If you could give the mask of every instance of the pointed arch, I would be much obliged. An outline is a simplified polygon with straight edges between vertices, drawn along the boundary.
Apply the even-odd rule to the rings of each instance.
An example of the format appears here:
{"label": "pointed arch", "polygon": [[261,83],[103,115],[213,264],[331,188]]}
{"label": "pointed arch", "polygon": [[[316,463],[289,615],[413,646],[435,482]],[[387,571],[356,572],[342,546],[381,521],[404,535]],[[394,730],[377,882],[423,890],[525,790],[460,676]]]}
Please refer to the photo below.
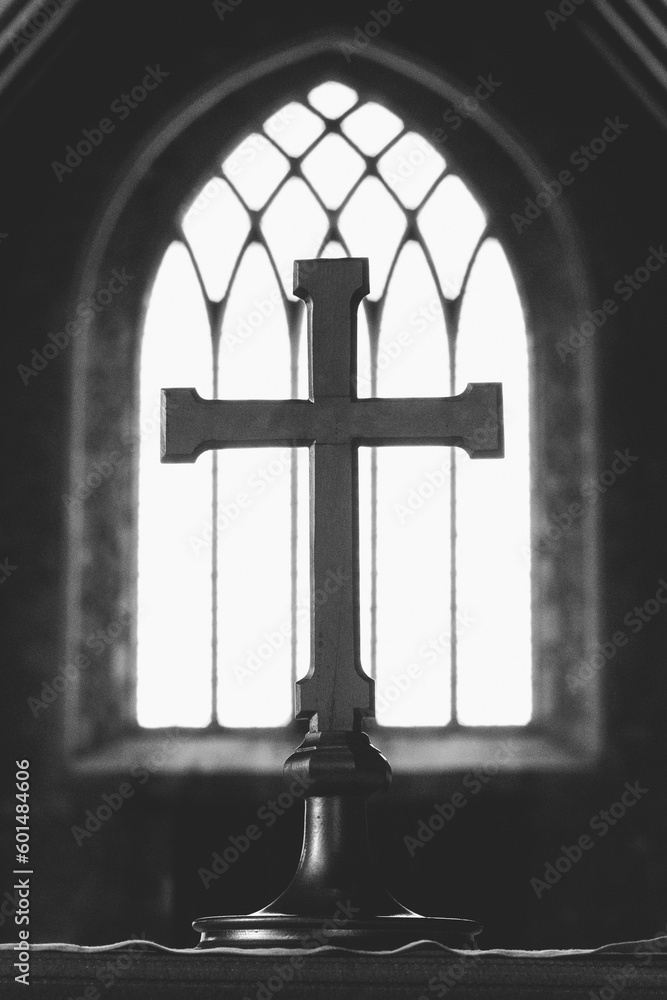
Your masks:
{"label": "pointed arch", "polygon": [[[465,89],[409,59],[409,54],[375,44],[349,58],[349,38],[334,34],[297,43],[213,82],[206,92],[190,95],[167,121],[157,122],[143,146],[130,157],[122,176],[112,188],[104,211],[94,224],[73,295],[79,302],[116,265],[139,275],[121,315],[95,317],[73,353],[72,476],[76,479],[87,465],[122,439],[131,447],[126,469],[96,506],[70,513],[69,617],[68,648],[74,655],[83,636],[127,601],[135,581],[136,431],[138,332],[142,327],[148,289],[165,248],[174,236],[172,219],[180,218],[223,154],[299,91],[330,78],[359,86],[397,110],[412,129],[440,144],[489,216],[489,233],[502,242],[524,304],[532,368],[532,461],[539,474],[532,502],[533,521],[541,544],[552,512],[567,507],[567,498],[579,488],[594,465],[595,380],[589,355],[581,350],[571,371],[564,368],[555,346],[570,322],[576,322],[589,298],[576,234],[562,202],[555,201],[544,211],[541,226],[519,234],[510,217],[549,178],[525,142],[519,141],[493,108],[483,106],[454,133],[443,127],[445,112],[460,105]],[[562,541],[560,563],[546,546],[533,544],[534,572],[533,603],[539,610],[534,653],[536,661],[535,722],[527,739],[540,759],[551,731],[565,728],[579,755],[596,753],[596,693],[593,685],[586,699],[572,699],[563,684],[565,667],[592,650],[596,638],[594,510],[590,505]],[[131,641],[112,665],[100,663],[99,672],[108,690],[109,713],[92,711],[91,739],[114,736],[131,723],[134,650]],[[73,711],[92,707],[88,677],[82,677]],[[579,387],[576,412],[565,404],[563,388],[575,378]],[[101,558],[106,581],[102,594],[94,576]],[[440,767],[453,746],[432,756]],[[110,398],[120,381],[124,390]]]}

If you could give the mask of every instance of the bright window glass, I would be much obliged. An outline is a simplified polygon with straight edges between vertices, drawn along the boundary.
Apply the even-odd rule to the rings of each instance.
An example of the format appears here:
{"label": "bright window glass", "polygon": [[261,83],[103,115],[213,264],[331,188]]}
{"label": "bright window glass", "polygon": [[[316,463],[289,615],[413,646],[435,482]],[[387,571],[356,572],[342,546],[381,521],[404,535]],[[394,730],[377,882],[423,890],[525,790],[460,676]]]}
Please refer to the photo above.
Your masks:
{"label": "bright window glass", "polygon": [[[155,411],[160,387],[194,386],[203,397],[261,399],[307,396],[305,310],[292,293],[293,259],[323,256],[368,256],[372,291],[358,311],[358,396],[451,396],[472,381],[501,381],[504,387],[506,459],[472,461],[460,450],[437,447],[359,449],[361,637],[363,669],[376,679],[377,721],[391,726],[522,725],[531,718],[530,531],[528,360],[524,321],[515,283],[501,245],[492,237],[484,211],[439,152],[391,111],[340,84],[330,81],[282,108],[226,156],[218,176],[211,177],[182,219],[181,236],[164,257],[150,297],[141,360],[141,421]],[[308,458],[307,449],[231,449],[202,455],[194,464],[160,465],[155,440],[143,435],[140,454],[138,720],[142,726],[282,726],[293,716],[293,682],[307,672],[309,655]]]}

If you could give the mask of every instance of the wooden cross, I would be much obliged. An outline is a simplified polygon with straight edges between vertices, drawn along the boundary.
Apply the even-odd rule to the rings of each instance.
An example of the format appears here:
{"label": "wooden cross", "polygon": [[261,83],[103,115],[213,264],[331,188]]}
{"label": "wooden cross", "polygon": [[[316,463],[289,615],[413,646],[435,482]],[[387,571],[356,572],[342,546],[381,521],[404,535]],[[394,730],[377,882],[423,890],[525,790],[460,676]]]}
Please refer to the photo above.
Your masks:
{"label": "wooden cross", "polygon": [[272,401],[205,400],[193,389],[164,389],[162,395],[162,462],[192,462],[206,449],[238,447],[308,446],[310,450],[311,572],[312,596],[322,593],[327,599],[312,600],[310,673],[297,683],[297,717],[310,719],[312,731],[358,730],[362,718],[374,715],[374,682],[362,672],[359,649],[357,448],[361,445],[442,445],[463,447],[471,457],[503,457],[502,392],[499,383],[469,384],[462,394],[447,398],[356,398],[356,321],[358,304],[368,292],[368,261],[364,257],[295,261],[294,293],[308,303],[309,398]]}

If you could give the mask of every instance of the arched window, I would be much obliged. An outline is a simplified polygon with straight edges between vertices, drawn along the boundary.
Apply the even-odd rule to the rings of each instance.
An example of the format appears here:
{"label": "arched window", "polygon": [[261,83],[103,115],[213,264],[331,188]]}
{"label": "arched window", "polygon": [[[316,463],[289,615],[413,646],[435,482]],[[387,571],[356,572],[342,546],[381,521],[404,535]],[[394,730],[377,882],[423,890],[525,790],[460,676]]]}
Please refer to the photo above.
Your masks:
{"label": "arched window", "polygon": [[81,302],[116,266],[134,277],[114,308],[96,315],[73,349],[72,483],[81,483],[90,469],[114,467],[82,503],[70,505],[70,555],[66,655],[80,676],[71,704],[73,748],[83,753],[117,740],[144,747],[152,729],[182,730],[189,767],[205,735],[207,768],[215,744],[221,766],[237,766],[231,746],[244,728],[260,726],[274,749],[291,714],[293,680],[307,670],[307,459],[304,449],[205,453],[192,466],[159,465],[159,388],[193,385],[203,397],[272,398],[306,396],[304,308],[291,292],[293,258],[351,254],[370,258],[371,292],[359,308],[358,395],[452,395],[472,381],[501,381],[505,387],[506,459],[472,463],[463,453],[429,447],[360,449],[362,664],[376,680],[378,723],[368,726],[381,749],[392,740],[394,764],[421,726],[419,766],[431,770],[485,758],[483,740],[511,730],[523,748],[514,763],[580,766],[598,747],[596,680],[574,695],[565,678],[595,648],[595,508],[586,505],[565,532],[554,527],[594,468],[594,379],[586,350],[565,367],[556,343],[590,304],[575,237],[560,201],[545,208],[526,236],[511,220],[546,177],[539,164],[490,111],[461,103],[461,90],[408,60],[370,46],[349,65],[336,38],[323,37],[259,62],[192,99],[148,137],[94,225],[76,296]]}
{"label": "arched window", "polygon": [[[141,369],[141,417],[148,420],[157,407],[160,385],[193,384],[202,395],[220,398],[284,398],[308,395],[303,304],[291,293],[294,257],[361,255],[370,257],[371,291],[360,312],[357,391],[360,396],[441,396],[461,392],[469,381],[502,380],[506,390],[507,456],[503,463],[473,463],[453,449],[431,447],[360,449],[362,664],[376,680],[377,719],[389,725],[524,725],[531,716],[530,540],[527,342],[518,294],[507,261],[487,215],[439,150],[387,108],[339,82],[327,81],[277,111],[229,153],[180,220],[180,239],[171,244],[159,269],[147,314]],[[295,449],[234,450],[201,456],[194,467],[158,467],[152,440],[140,448],[139,525],[138,715],[141,725],[281,726],[291,717],[293,682],[309,669],[307,456]]]}

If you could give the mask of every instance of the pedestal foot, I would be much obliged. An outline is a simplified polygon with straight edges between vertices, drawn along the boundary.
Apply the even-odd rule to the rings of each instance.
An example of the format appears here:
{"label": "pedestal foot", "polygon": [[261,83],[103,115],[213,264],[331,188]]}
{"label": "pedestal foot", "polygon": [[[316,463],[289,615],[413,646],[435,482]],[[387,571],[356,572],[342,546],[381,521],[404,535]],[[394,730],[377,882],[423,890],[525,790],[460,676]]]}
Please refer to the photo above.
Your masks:
{"label": "pedestal foot", "polygon": [[483,929],[478,922],[461,918],[425,917],[408,910],[395,900],[378,879],[371,855],[367,832],[366,799],[371,793],[387,789],[391,773],[387,761],[361,732],[311,732],[285,764],[285,778],[292,781],[296,776],[306,789],[304,842],[299,864],[290,885],[272,904],[253,914],[199,918],[192,926],[202,935],[198,948],[228,946],[250,948],[310,948],[328,944],[360,950],[392,950],[420,939],[462,949],[476,949],[475,938]]}

